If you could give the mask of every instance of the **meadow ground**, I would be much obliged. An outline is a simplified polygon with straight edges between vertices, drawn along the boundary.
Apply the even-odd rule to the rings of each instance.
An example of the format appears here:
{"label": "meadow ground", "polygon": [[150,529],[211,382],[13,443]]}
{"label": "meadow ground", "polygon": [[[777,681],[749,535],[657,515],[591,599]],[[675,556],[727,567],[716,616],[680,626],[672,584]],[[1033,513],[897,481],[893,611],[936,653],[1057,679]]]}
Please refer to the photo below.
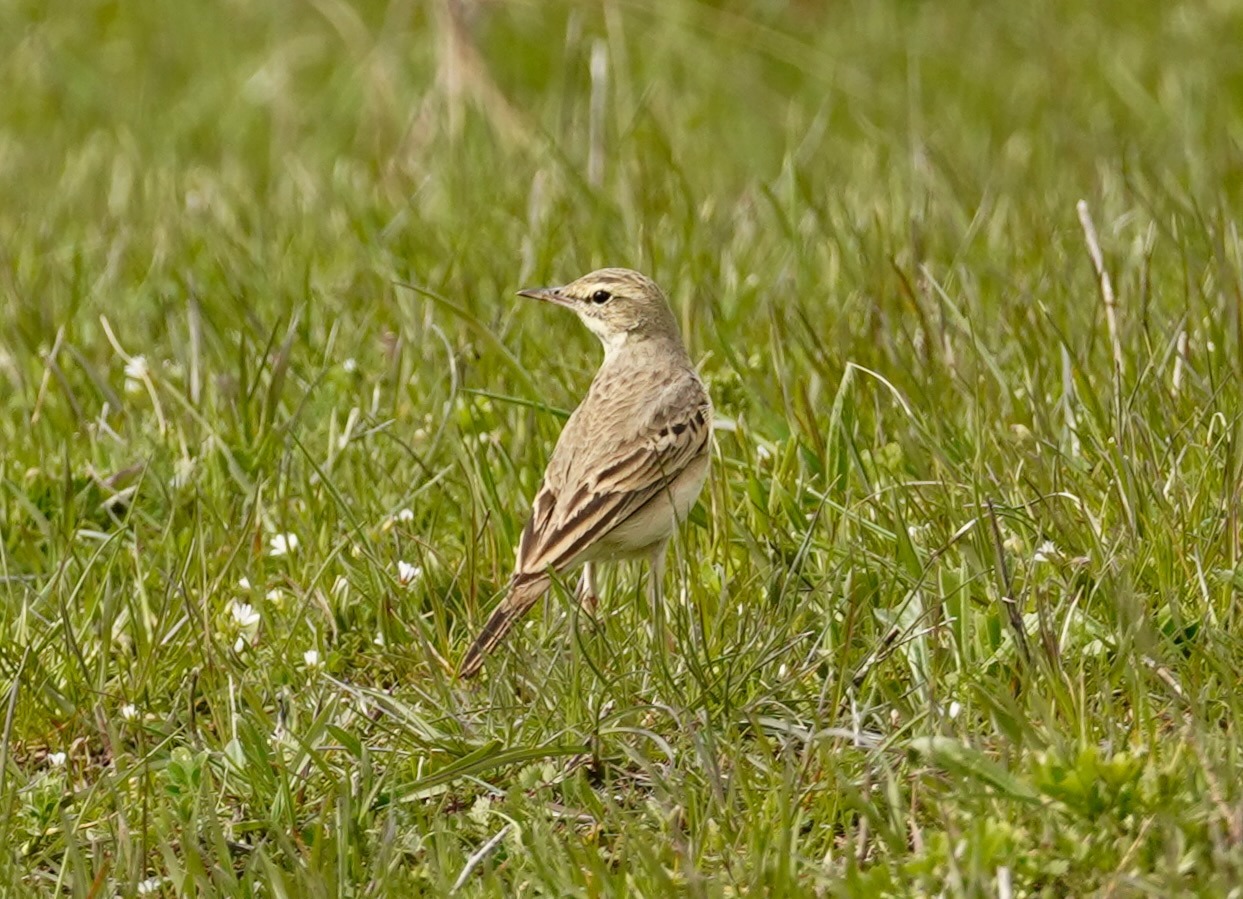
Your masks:
{"label": "meadow ground", "polygon": [[[6,0],[0,22],[0,881],[28,895],[474,895],[1225,895],[1243,881],[1243,636],[1240,632],[1243,327],[1243,61],[1239,4],[947,2],[713,3],[624,0],[599,4],[375,2],[213,3]],[[566,280],[603,263],[642,268],[667,287],[721,415],[711,485],[673,555],[660,618],[644,603],[639,571],[611,573],[595,618],[556,592],[474,683],[458,684],[450,670],[505,583],[525,513],[560,425],[599,361],[594,339],[566,315],[513,298],[517,287]],[[1115,303],[1109,308],[1089,250],[1095,239]]]}

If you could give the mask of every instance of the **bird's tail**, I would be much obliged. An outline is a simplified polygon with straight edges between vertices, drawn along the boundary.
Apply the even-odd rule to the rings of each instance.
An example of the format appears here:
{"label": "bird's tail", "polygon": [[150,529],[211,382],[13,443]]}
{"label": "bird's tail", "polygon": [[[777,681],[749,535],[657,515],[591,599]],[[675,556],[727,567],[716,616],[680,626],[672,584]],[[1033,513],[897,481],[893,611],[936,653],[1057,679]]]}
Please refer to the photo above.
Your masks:
{"label": "bird's tail", "polygon": [[492,614],[465,654],[459,670],[460,677],[470,678],[479,672],[486,655],[493,651],[521,618],[541,597],[549,587],[551,581],[545,576],[540,576],[512,584],[506,596]]}

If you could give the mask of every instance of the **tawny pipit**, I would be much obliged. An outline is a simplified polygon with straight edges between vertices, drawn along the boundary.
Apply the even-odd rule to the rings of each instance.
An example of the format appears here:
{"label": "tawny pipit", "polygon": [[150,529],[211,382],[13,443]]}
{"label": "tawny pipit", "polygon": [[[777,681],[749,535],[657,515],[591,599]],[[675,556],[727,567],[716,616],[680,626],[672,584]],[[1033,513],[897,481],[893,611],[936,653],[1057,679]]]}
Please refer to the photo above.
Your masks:
{"label": "tawny pipit", "polygon": [[579,600],[594,599],[593,563],[641,557],[650,560],[650,594],[658,600],[667,542],[700,494],[709,468],[712,403],[688,356],[666,298],[658,286],[643,274],[613,267],[594,272],[562,287],[519,291],[520,295],[563,306],[575,312],[604,345],[604,360],[585,397],[569,419],[558,440],[520,540],[515,571],[505,596],[465,655],[460,672],[466,678],[478,673],[485,657],[550,587],[552,573],[560,575],[583,565],[578,591]]}

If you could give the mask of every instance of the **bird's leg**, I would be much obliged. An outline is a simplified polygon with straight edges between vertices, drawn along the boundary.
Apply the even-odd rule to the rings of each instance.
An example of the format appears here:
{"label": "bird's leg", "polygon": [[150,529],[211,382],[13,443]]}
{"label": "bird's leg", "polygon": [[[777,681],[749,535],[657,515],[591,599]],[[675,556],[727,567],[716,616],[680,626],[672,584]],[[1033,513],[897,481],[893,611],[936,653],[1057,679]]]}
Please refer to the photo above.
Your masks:
{"label": "bird's leg", "polygon": [[663,596],[663,576],[665,565],[665,542],[662,541],[653,551],[649,559],[650,565],[648,591],[654,614],[663,610],[661,605]]}
{"label": "bird's leg", "polygon": [[589,562],[584,564],[576,590],[576,599],[581,606],[594,615],[599,602],[599,598],[596,588],[594,576],[594,566]]}
{"label": "bird's leg", "polygon": [[662,541],[653,549],[649,559],[649,576],[648,591],[651,608],[651,620],[652,636],[657,639],[658,645],[662,645],[671,652],[675,647],[673,636],[666,627],[663,597],[663,578],[665,567],[667,541]]}

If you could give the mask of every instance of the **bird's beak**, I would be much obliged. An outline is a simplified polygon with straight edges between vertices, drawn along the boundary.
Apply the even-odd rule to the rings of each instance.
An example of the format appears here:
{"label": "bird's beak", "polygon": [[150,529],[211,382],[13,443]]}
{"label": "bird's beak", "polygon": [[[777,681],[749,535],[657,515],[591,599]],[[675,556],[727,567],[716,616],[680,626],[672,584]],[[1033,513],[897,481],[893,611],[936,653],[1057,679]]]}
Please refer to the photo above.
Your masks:
{"label": "bird's beak", "polygon": [[574,304],[573,300],[561,293],[561,288],[532,288],[519,290],[517,295],[525,297],[544,301],[569,308],[573,308]]}

